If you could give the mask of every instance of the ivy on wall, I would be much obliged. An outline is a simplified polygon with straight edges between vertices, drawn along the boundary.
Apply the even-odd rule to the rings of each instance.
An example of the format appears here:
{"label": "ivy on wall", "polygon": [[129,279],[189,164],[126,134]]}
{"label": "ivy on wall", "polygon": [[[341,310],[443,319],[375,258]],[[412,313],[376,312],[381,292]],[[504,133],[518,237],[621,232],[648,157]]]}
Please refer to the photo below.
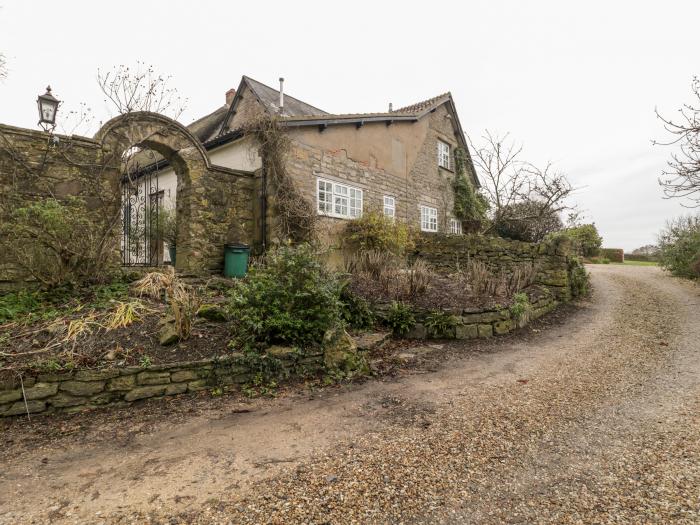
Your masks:
{"label": "ivy on wall", "polygon": [[455,163],[455,178],[453,183],[454,199],[453,211],[456,218],[464,222],[482,222],[486,217],[486,213],[489,207],[488,203],[481,193],[476,192],[472,184],[467,180],[466,171],[466,153],[463,148],[456,148],[454,153]]}

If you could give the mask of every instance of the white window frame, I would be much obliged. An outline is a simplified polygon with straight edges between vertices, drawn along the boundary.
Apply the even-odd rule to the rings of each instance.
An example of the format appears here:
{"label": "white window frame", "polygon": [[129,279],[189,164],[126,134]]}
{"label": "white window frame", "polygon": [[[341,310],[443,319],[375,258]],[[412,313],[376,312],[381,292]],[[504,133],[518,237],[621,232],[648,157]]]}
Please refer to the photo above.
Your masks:
{"label": "white window frame", "polygon": [[420,209],[421,231],[428,232],[437,232],[438,230],[437,208],[421,205]]}
{"label": "white window frame", "polygon": [[388,195],[383,195],[383,211],[385,216],[394,219],[396,215],[396,201],[395,197]]}
{"label": "white window frame", "polygon": [[438,165],[446,169],[451,169],[451,160],[450,156],[451,152],[451,145],[441,140],[437,140],[437,145]]}
{"label": "white window frame", "polygon": [[450,233],[456,235],[461,235],[462,233],[462,223],[458,219],[452,218],[450,220]]}
{"label": "white window frame", "polygon": [[318,214],[337,218],[352,219],[358,218],[362,216],[363,206],[363,190],[349,185],[318,177],[317,180],[317,210]]}

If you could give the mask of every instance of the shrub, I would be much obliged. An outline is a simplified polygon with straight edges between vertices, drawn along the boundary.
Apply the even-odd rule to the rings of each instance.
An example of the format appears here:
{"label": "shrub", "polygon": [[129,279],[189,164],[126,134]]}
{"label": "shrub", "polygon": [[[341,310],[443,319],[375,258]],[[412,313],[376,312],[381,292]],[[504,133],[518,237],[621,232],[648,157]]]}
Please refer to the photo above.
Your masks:
{"label": "shrub", "polygon": [[515,240],[534,243],[542,241],[548,234],[562,229],[563,225],[559,215],[555,212],[545,208],[545,204],[535,201],[525,201],[501,207],[498,214],[494,219],[494,228],[499,236]]}
{"label": "shrub", "polygon": [[375,316],[368,301],[352,292],[349,287],[349,282],[343,286],[340,296],[340,300],[341,304],[340,311],[341,318],[351,327],[357,329],[364,329],[371,328],[375,322]]}
{"label": "shrub", "polygon": [[366,213],[361,217],[348,222],[343,233],[343,243],[351,248],[360,251],[379,251],[401,256],[410,251],[415,247],[413,231],[403,222],[389,218],[376,211],[371,211]]}
{"label": "shrub", "polygon": [[520,320],[525,313],[530,309],[530,305],[528,295],[522,292],[518,292],[513,297],[513,302],[509,309],[512,317],[516,320]]}
{"label": "shrub", "polygon": [[415,326],[416,322],[414,314],[410,306],[406,303],[394,301],[391,306],[387,314],[386,321],[387,324],[396,335],[405,335]]}
{"label": "shrub", "polygon": [[602,239],[594,223],[567,228],[564,232],[571,239],[575,250],[585,257],[593,257],[599,254],[602,243]]}
{"label": "shrub", "polygon": [[433,337],[448,337],[452,335],[457,324],[457,320],[456,317],[442,310],[434,310],[427,315],[424,323],[429,334]]}
{"label": "shrub", "polygon": [[253,268],[246,278],[230,291],[229,308],[236,325],[236,339],[240,344],[260,346],[279,344],[303,347],[321,344],[325,332],[340,323],[340,282],[323,268],[312,248],[306,243],[297,247],[283,246],[269,252],[264,265]]}
{"label": "shrub", "polygon": [[589,276],[583,264],[579,258],[575,257],[570,257],[568,265],[568,271],[571,294],[574,298],[586,295],[589,290]]}
{"label": "shrub", "polygon": [[51,198],[14,210],[6,223],[0,225],[0,243],[8,260],[26,271],[46,288],[64,285],[79,285],[105,282],[111,279],[115,265],[114,237],[99,225],[105,223],[99,216],[100,210],[90,210],[80,198],[72,197],[62,201]]}
{"label": "shrub", "polygon": [[659,261],[661,266],[669,271],[675,276],[689,278],[700,278],[700,215],[682,217],[669,221],[664,229],[659,235]]}
{"label": "shrub", "polygon": [[0,323],[11,321],[21,316],[37,310],[42,304],[42,298],[38,292],[26,291],[20,291],[18,292],[13,292],[0,295]]}

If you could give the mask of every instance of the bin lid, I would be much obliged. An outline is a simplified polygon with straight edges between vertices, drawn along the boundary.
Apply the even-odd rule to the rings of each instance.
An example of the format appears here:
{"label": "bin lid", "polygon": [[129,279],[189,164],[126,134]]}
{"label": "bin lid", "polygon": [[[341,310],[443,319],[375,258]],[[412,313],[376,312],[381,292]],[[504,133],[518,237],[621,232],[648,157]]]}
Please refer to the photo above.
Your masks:
{"label": "bin lid", "polygon": [[251,248],[248,244],[240,243],[228,243],[226,244],[225,245],[225,249],[232,249],[247,250]]}

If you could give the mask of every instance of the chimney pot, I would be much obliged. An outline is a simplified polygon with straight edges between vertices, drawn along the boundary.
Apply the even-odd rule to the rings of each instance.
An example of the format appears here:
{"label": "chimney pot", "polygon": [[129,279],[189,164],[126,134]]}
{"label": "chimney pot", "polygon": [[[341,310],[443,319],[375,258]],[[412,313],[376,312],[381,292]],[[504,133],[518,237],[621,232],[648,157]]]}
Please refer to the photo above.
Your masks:
{"label": "chimney pot", "polygon": [[236,93],[236,89],[230,88],[225,94],[225,99],[226,105],[230,106],[234,98]]}
{"label": "chimney pot", "polygon": [[281,114],[283,113],[284,105],[284,78],[280,76],[279,81],[280,85],[279,94],[279,113]]}

